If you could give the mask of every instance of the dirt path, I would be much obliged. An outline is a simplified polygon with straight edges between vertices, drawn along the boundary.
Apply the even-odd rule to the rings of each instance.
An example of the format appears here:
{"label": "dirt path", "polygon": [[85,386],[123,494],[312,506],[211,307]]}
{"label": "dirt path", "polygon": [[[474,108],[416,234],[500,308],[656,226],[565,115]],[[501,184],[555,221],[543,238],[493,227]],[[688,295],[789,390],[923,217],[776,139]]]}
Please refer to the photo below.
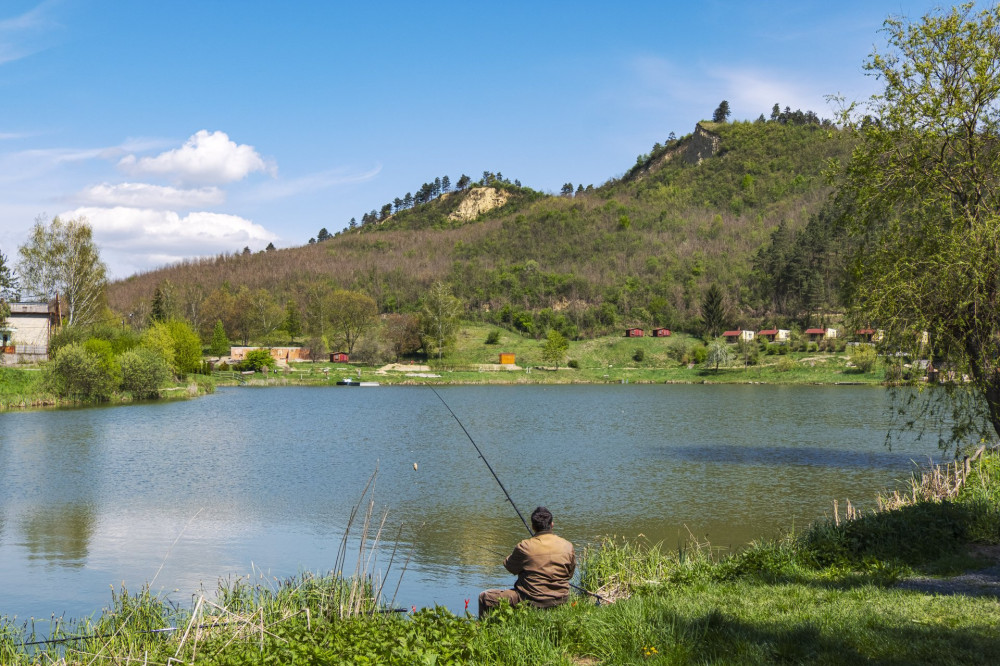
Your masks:
{"label": "dirt path", "polygon": [[933,594],[945,595],[990,596],[1000,598],[1000,545],[996,546],[980,546],[975,549],[975,553],[993,562],[991,566],[946,578],[916,577],[904,580],[897,584],[898,588]]}

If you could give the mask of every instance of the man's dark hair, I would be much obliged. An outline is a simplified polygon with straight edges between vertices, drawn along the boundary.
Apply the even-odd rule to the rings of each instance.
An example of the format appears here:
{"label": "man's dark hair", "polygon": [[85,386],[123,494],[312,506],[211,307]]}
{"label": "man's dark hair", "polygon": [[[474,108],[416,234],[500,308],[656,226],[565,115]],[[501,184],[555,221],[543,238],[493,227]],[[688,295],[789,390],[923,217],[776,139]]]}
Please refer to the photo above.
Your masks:
{"label": "man's dark hair", "polygon": [[550,511],[545,507],[538,507],[532,512],[531,517],[532,529],[536,532],[542,530],[546,530],[552,528],[553,517]]}

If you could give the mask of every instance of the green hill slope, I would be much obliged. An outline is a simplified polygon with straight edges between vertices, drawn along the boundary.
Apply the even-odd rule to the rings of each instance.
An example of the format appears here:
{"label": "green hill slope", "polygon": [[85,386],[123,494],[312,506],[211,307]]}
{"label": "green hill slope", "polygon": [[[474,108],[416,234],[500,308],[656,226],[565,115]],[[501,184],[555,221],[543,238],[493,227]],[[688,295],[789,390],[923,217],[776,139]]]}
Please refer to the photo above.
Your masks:
{"label": "green hill slope", "polygon": [[[552,196],[497,179],[446,194],[321,242],[291,249],[194,261],[132,277],[111,285],[107,296],[113,310],[144,315],[156,287],[168,281],[178,311],[211,319],[204,300],[224,285],[266,291],[279,303],[294,299],[300,306],[309,286],[322,283],[367,292],[384,312],[415,310],[427,287],[438,280],[447,282],[466,307],[466,316],[538,334],[553,325],[572,334],[591,335],[627,324],[695,328],[702,294],[712,282],[722,286],[734,325],[762,315],[774,302],[764,280],[754,274],[754,257],[770,246],[772,234],[780,227],[787,236],[803,229],[828,200],[829,188],[821,172],[829,160],[848,156],[852,138],[829,126],[761,123],[699,124],[694,134],[657,146],[622,177],[574,195]],[[494,208],[459,212],[471,197],[483,197],[484,184],[498,195]]]}

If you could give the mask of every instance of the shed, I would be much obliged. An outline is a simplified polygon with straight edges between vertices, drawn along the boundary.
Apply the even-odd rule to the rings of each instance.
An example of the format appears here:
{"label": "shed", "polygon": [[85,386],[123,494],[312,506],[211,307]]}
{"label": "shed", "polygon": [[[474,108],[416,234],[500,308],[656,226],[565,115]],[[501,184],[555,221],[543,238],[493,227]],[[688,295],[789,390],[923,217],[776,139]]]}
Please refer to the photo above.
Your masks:
{"label": "shed", "polygon": [[863,342],[873,342],[876,334],[875,330],[871,328],[865,328],[861,329],[858,329],[854,332],[857,339]]}
{"label": "shed", "polygon": [[349,357],[348,353],[340,351],[341,352],[334,352],[330,353],[330,362],[335,363],[349,363]]}
{"label": "shed", "polygon": [[625,330],[624,337],[630,338],[643,337],[644,333],[643,329],[639,328],[629,328]]}
{"label": "shed", "polygon": [[671,335],[671,331],[666,328],[656,328],[651,331],[651,337],[668,337]]}
{"label": "shed", "polygon": [[515,354],[508,352],[501,352],[499,355],[499,360],[500,364],[507,365],[515,365]]}
{"label": "shed", "polygon": [[758,336],[775,343],[787,343],[790,339],[790,330],[773,328],[759,331]]}

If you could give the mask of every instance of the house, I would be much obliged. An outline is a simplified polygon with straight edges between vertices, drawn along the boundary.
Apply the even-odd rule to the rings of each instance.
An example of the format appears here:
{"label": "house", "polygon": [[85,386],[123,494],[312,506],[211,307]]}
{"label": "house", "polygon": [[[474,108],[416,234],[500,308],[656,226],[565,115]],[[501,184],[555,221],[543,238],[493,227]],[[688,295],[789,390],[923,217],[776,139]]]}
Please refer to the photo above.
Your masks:
{"label": "house", "polygon": [[630,328],[625,330],[624,337],[631,338],[643,337],[644,333],[643,329],[639,328]]}
{"label": "house", "polygon": [[[273,347],[267,348],[272,358],[277,362],[304,361],[308,360],[308,354],[309,350],[299,347]],[[232,346],[230,350],[230,358],[232,362],[239,362],[245,359],[246,354],[250,351],[263,348],[252,346]]]}
{"label": "house", "polygon": [[31,362],[43,361],[47,359],[50,339],[61,324],[62,316],[59,296],[48,302],[20,302],[10,303],[10,313],[4,326],[0,328],[0,342],[2,342],[4,363]]}
{"label": "house", "polygon": [[772,343],[786,343],[790,341],[790,330],[773,328],[775,329],[767,329],[759,331],[757,335]]}
{"label": "house", "polygon": [[810,328],[803,332],[812,342],[818,342],[825,339],[837,339],[837,330],[833,328]]}
{"label": "house", "polygon": [[334,352],[330,353],[330,362],[335,363],[349,363],[349,357],[348,353],[340,351],[341,352]]}
{"label": "house", "polygon": [[863,329],[858,329],[855,331],[855,335],[859,341],[869,343],[875,342],[876,330],[868,327]]}
{"label": "house", "polygon": [[671,334],[671,330],[664,328],[654,328],[651,332],[651,337],[669,337]]}
{"label": "house", "polygon": [[722,336],[728,343],[735,343],[739,341],[749,342],[754,340],[755,335],[754,331],[748,330],[732,330],[730,331],[725,331]]}

